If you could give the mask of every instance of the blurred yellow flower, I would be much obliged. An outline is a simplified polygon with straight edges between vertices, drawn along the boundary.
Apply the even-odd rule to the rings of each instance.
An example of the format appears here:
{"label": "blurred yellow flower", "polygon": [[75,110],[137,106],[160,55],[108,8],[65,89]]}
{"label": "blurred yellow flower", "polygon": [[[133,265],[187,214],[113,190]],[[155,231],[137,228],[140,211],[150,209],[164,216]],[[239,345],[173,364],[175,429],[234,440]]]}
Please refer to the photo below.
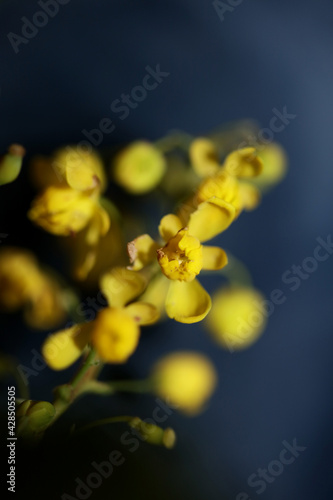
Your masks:
{"label": "blurred yellow flower", "polygon": [[56,280],[45,272],[41,270],[33,254],[26,250],[12,247],[7,247],[0,250],[0,307],[6,311],[11,312],[23,308],[25,321],[33,328],[44,329],[55,327],[59,325],[65,318],[66,314],[64,300],[62,291]]}
{"label": "blurred yellow flower", "polygon": [[[186,228],[182,227],[182,221],[175,214],[168,214],[162,218],[159,227],[160,236],[167,243],[157,250],[157,260],[163,273],[162,280],[165,276],[169,281],[168,286],[161,286],[154,280],[154,288],[158,287],[160,293],[164,292],[165,309],[169,317],[183,323],[192,323],[200,321],[207,315],[211,307],[211,300],[209,295],[196,279],[201,270],[215,270],[223,268],[227,263],[227,257],[224,251],[220,247],[202,246],[201,237],[206,238],[204,228],[215,224],[210,218],[211,212],[203,210],[198,215],[194,213]],[[144,265],[155,260],[151,250],[153,240],[147,235],[143,235],[129,244],[129,255],[134,269],[142,269]],[[158,306],[155,300],[150,295],[150,299],[153,304]],[[147,296],[145,293],[142,299],[147,300]],[[149,293],[149,286],[146,292]],[[162,299],[158,298],[158,303]]]}
{"label": "blurred yellow flower", "polygon": [[86,227],[93,217],[95,213],[99,208],[95,200],[81,192],[72,189],[68,187],[60,187],[50,186],[39,196],[33,201],[32,206],[28,214],[29,218],[38,225],[52,234],[64,236],[72,235]]}
{"label": "blurred yellow flower", "polygon": [[114,161],[113,168],[113,172],[116,182],[122,186],[127,191],[133,194],[143,194],[149,192],[157,186],[165,173],[166,165],[165,159],[162,153],[153,145],[145,141],[136,141],[128,146],[117,155]]}
{"label": "blurred yellow flower", "polygon": [[106,181],[101,161],[95,152],[82,152],[70,146],[56,151],[51,159],[40,157],[35,159],[32,165],[34,179],[38,186],[44,187],[42,193],[33,200],[28,216],[33,222],[52,234],[60,236],[72,236],[84,231],[84,240],[80,239],[80,254],[78,258],[79,262],[75,264],[75,274],[78,279],[85,279],[96,263],[99,242],[109,231],[111,222],[109,214],[102,204],[100,196],[106,185]]}
{"label": "blurred yellow flower", "polygon": [[74,326],[55,333],[47,338],[42,347],[42,353],[48,365],[55,370],[65,369],[78,359],[88,344],[92,345],[96,350],[98,356],[102,361],[110,363],[125,363],[134,352],[138,344],[140,333],[139,325],[148,325],[156,322],[159,318],[158,310],[152,305],[141,301],[131,302],[142,293],[146,285],[146,281],[140,274],[125,268],[115,268],[101,277],[101,289],[108,301],[109,306],[97,313],[97,317],[92,321]]}
{"label": "blurred yellow flower", "polygon": [[213,304],[212,309],[207,319],[207,326],[213,337],[221,346],[232,351],[244,349],[256,342],[263,332],[266,325],[267,319],[265,312],[263,295],[258,291],[250,287],[238,286],[224,286],[213,295]]}
{"label": "blurred yellow flower", "polygon": [[193,352],[175,352],[164,357],[154,365],[152,372],[152,379],[154,384],[155,392],[168,403],[176,407],[181,411],[188,415],[194,415],[200,413],[216,388],[217,382],[217,374],[215,368],[207,357],[201,354]]}
{"label": "blurred yellow flower", "polygon": [[32,180],[37,188],[43,189],[51,185],[60,186],[67,186],[80,191],[94,191],[103,192],[106,186],[106,179],[102,162],[98,154],[94,151],[84,151],[76,145],[63,147],[57,150],[49,157],[38,156],[33,159],[30,166]]}

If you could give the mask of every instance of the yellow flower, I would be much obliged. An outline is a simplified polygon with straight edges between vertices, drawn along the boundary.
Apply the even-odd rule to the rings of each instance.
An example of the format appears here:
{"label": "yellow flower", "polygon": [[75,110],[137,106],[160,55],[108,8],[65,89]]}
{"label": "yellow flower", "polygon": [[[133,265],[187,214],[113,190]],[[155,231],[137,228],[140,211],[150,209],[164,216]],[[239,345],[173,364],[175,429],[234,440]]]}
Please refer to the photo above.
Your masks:
{"label": "yellow flower", "polygon": [[143,194],[152,190],[157,186],[165,173],[166,163],[164,157],[160,151],[150,143],[143,141],[138,141],[131,144],[117,155],[114,161],[114,175],[116,182],[120,184],[124,189],[133,194]]}
{"label": "yellow flower", "polygon": [[77,279],[86,279],[89,273],[95,265],[98,253],[100,240],[110,231],[110,216],[101,203],[105,205],[104,200],[100,200],[101,192],[106,188],[106,181],[101,161],[96,153],[81,151],[77,148],[68,146],[55,152],[52,158],[37,157],[32,164],[34,181],[39,187],[43,187],[43,191],[32,203],[28,216],[33,222],[52,234],[63,236],[75,235],[80,232],[84,234],[84,238],[79,238],[79,251],[77,251],[79,263],[75,262],[75,274]]}
{"label": "yellow flower", "polygon": [[7,184],[14,181],[18,176],[21,170],[23,158],[25,154],[25,149],[21,145],[17,144],[12,144],[9,148],[7,153],[0,161],[0,185]]}
{"label": "yellow flower", "polygon": [[255,343],[263,332],[267,322],[264,305],[264,297],[256,290],[250,287],[233,286],[225,286],[218,291],[213,297],[213,306],[210,314],[207,320],[207,325],[214,339],[225,348],[232,350],[239,350],[244,349]]}
{"label": "yellow flower", "polygon": [[61,370],[67,368],[79,358],[89,343],[95,348],[98,356],[102,361],[110,363],[125,363],[134,352],[138,344],[140,333],[139,325],[148,325],[156,322],[160,318],[157,309],[152,305],[141,301],[137,302],[131,302],[143,292],[147,282],[144,277],[138,273],[124,268],[115,268],[103,275],[101,281],[101,289],[110,306],[98,312],[97,318],[92,321],[71,327],[55,333],[47,338],[42,347],[42,353],[48,365],[55,370]]}
{"label": "yellow flower", "polygon": [[64,236],[73,235],[89,226],[87,234],[87,245],[93,246],[98,243],[99,237],[106,234],[110,226],[109,215],[99,203],[100,192],[105,188],[106,183],[102,164],[96,154],[92,152],[80,152],[76,149],[68,147],[54,153],[53,159],[37,158],[33,164],[37,168],[34,173],[38,183],[44,187],[43,191],[33,202],[28,217],[35,223],[52,234]]}
{"label": "yellow flower", "polygon": [[8,247],[0,250],[0,306],[7,311],[12,312],[22,308],[24,309],[24,317],[27,323],[33,328],[46,329],[59,325],[64,319],[66,314],[60,287],[54,279],[41,270],[34,256],[28,251],[12,247]]}
{"label": "yellow flower", "polygon": [[188,415],[194,415],[201,412],[214,391],[217,384],[217,374],[214,367],[208,358],[201,354],[192,352],[176,352],[166,356],[156,363],[152,372],[152,377],[156,393],[166,401]]}
{"label": "yellow flower", "polygon": [[192,281],[199,274],[203,266],[203,247],[198,239],[190,235],[188,229],[180,229],[175,236],[169,239],[169,240],[165,246],[157,251],[158,259],[163,274],[168,278],[172,280],[187,281],[185,282]]}
{"label": "yellow flower", "polygon": [[213,143],[207,139],[200,138],[192,142],[190,149],[190,156],[194,170],[204,178],[193,196],[180,208],[179,215],[186,226],[192,215],[204,203],[209,203],[211,213],[215,205],[215,212],[219,213],[223,207],[225,214],[225,225],[221,224],[210,230],[210,239],[225,230],[243,209],[252,210],[257,206],[260,200],[260,195],[257,187],[241,179],[251,179],[259,175],[262,170],[262,163],[254,148],[248,147],[230,153],[226,158],[222,166],[219,165],[217,152]]}
{"label": "yellow flower", "polygon": [[51,185],[60,186],[67,186],[80,191],[92,191],[103,192],[106,186],[106,180],[102,162],[96,152],[83,151],[74,145],[64,147],[54,152],[51,157],[38,156],[34,158],[31,164],[31,173],[32,179],[36,187],[43,189]]}
{"label": "yellow flower", "polygon": [[[164,247],[157,249],[157,260],[163,273],[162,280],[168,279],[165,286],[155,282],[161,279],[155,278],[152,283],[155,289],[159,288],[160,295],[164,292],[165,309],[168,316],[181,323],[192,323],[200,321],[207,315],[211,307],[211,298],[196,278],[202,269],[209,270],[219,270],[227,264],[227,256],[221,248],[201,245],[201,241],[206,239],[205,228],[214,226],[215,221],[210,219],[211,212],[205,210],[206,205],[202,203],[202,208],[190,218],[188,227],[184,228],[180,219],[176,215],[170,214],[162,218],[159,228],[160,235],[166,243]],[[146,234],[129,243],[129,253],[133,269],[142,269],[146,263],[152,262],[154,258],[151,251],[153,240]],[[147,292],[143,295],[142,300],[147,300],[158,307],[158,304],[161,300],[161,296],[153,298],[148,286]],[[217,224],[221,220],[217,218]],[[146,243],[146,254],[144,247]]]}
{"label": "yellow flower", "polygon": [[106,308],[100,312],[94,324],[92,336],[92,343],[96,349],[99,358],[110,363],[124,363],[135,350],[138,344],[140,333],[140,329],[137,321],[125,309],[117,308]]}
{"label": "yellow flower", "polygon": [[38,197],[33,201],[32,206],[28,214],[29,218],[44,229],[52,234],[64,236],[72,235],[86,227],[93,217],[95,213],[99,208],[95,200],[78,191],[68,187],[60,187],[50,186]]}

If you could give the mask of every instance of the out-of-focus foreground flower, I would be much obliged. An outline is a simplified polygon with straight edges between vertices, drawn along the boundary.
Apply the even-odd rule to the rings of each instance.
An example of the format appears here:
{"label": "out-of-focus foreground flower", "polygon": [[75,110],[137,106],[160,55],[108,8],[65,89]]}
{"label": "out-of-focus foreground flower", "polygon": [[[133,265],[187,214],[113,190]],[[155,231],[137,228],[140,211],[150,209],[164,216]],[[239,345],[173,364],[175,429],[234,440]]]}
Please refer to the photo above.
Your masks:
{"label": "out-of-focus foreground flower", "polygon": [[47,329],[59,326],[64,320],[67,314],[65,303],[65,294],[55,278],[46,272],[42,270],[33,254],[29,251],[13,247],[0,248],[0,308],[7,312],[14,312],[22,308],[24,313],[24,318],[30,327],[40,329]]}

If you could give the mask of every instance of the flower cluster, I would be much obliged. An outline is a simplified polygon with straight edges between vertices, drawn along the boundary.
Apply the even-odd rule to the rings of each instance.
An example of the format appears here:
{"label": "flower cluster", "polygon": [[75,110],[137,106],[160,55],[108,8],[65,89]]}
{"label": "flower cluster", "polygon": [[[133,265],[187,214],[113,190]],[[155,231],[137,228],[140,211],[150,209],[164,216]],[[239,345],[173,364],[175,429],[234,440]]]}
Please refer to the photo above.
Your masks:
{"label": "flower cluster", "polygon": [[[248,347],[259,338],[266,324],[263,295],[255,290],[248,279],[238,279],[248,275],[243,265],[229,253],[219,246],[220,236],[246,210],[253,210],[260,202],[261,194],[282,179],[286,169],[285,154],[279,145],[269,144],[261,152],[250,146],[240,148],[227,148],[222,134],[192,139],[188,134],[174,133],[156,142],[136,141],[112,156],[69,146],[59,149],[49,157],[34,157],[30,166],[30,177],[38,193],[32,201],[27,215],[31,222],[49,234],[51,240],[61,243],[58,248],[73,267],[73,273],[65,279],[40,265],[30,250],[5,246],[0,253],[0,307],[9,313],[23,308],[25,320],[29,327],[47,330],[59,328],[43,340],[41,351],[47,365],[54,370],[65,370],[82,358],[78,371],[68,383],[57,387],[53,403],[25,400],[18,409],[19,428],[23,437],[41,436],[77,397],[89,392],[107,396],[122,390],[145,391],[157,394],[170,405],[189,415],[195,415],[204,409],[217,384],[217,372],[209,359],[201,353],[184,351],[169,353],[154,365],[148,378],[138,381],[98,380],[103,364],[124,364],[137,350],[142,326],[153,325],[168,318],[186,324],[203,322],[217,343],[230,350]],[[108,422],[123,421],[145,436],[148,442],[171,447],[175,442],[174,430],[148,426],[136,416],[112,416]],[[14,144],[0,163],[0,182],[5,185],[15,180],[21,169],[24,149]],[[105,306],[85,318],[77,291],[97,288]],[[220,279],[229,281],[211,297],[201,283],[201,275],[207,271],[215,272]],[[209,243],[218,236],[217,244]]]}

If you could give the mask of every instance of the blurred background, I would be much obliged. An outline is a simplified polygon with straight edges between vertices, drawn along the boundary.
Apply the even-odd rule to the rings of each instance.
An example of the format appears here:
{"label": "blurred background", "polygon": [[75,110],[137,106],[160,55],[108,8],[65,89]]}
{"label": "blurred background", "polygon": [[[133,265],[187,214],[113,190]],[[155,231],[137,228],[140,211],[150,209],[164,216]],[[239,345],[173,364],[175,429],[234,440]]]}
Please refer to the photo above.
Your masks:
{"label": "blurred background", "polygon": [[[332,419],[333,288],[332,284],[333,256],[325,260],[294,292],[282,279],[282,274],[312,256],[319,237],[332,238],[333,5],[331,1],[284,0],[215,2],[199,0],[133,1],[58,1],[58,12],[30,38],[13,38],[9,33],[23,37],[22,27],[40,8],[38,1],[1,1],[0,6],[0,150],[2,154],[13,141],[25,145],[28,159],[36,153],[50,153],[55,147],[87,139],[83,131],[96,129],[103,118],[111,118],[116,128],[103,136],[101,148],[143,138],[155,140],[174,128],[200,136],[224,123],[247,118],[256,120],[262,127],[268,127],[275,110],[295,115],[273,139],[284,145],[289,157],[289,172],[285,180],[269,194],[255,212],[243,215],[218,241],[246,263],[257,286],[268,298],[276,287],[284,292],[286,301],[274,309],[263,337],[248,350],[233,353],[217,348],[199,324],[188,326],[169,321],[144,333],[140,347],[127,366],[109,370],[108,375],[145,377],[156,357],[176,349],[194,349],[209,354],[219,372],[219,386],[206,412],[192,420],[174,412],[166,423],[177,431],[178,446],[170,451],[143,444],[132,454],[119,441],[119,429],[100,428],[86,438],[69,444],[51,436],[37,452],[19,450],[20,469],[17,473],[18,491],[22,496],[34,490],[34,497],[55,499],[66,493],[75,497],[75,477],[84,480],[92,470],[91,463],[103,461],[114,448],[122,451],[127,461],[94,491],[90,498],[185,499],[197,500],[248,499],[331,499],[333,494]],[[17,181],[1,189],[1,220],[2,246],[19,245],[35,250],[43,262],[60,269],[62,264],[50,236],[22,218],[22,210],[28,210],[34,191],[27,186],[27,175],[24,170]],[[108,401],[93,398],[81,399],[63,420],[64,428],[73,419],[87,420],[121,412],[150,417],[156,405],[153,397],[120,395]],[[1,350],[18,357],[23,365],[30,366],[33,349],[39,349],[45,334],[29,332],[18,317],[2,316]],[[248,483],[248,477],[278,458],[285,442],[294,443],[307,448],[259,494]],[[157,67],[168,76],[123,118],[109,106],[142,82],[147,66]],[[50,399],[52,386],[67,381],[69,372],[54,374],[47,368],[31,380],[33,399]],[[204,279],[204,283],[210,291],[219,286],[215,279]],[[6,385],[1,404],[5,409]]]}

